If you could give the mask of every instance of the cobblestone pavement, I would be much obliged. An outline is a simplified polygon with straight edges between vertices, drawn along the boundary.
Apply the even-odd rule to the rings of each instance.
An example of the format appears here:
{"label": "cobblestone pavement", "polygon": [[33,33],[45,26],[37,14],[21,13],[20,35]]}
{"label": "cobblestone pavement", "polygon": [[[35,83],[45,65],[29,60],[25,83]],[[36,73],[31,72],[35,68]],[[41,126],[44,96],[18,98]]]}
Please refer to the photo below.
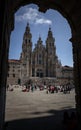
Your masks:
{"label": "cobblestone pavement", "polygon": [[72,89],[70,93],[64,94],[61,92],[56,93],[52,94],[46,94],[46,90],[43,91],[37,90],[33,92],[22,92],[20,88],[15,88],[14,91],[7,91],[6,95],[6,110],[5,114],[6,130],[41,130],[65,130],[65,127],[62,122],[63,118],[63,114],[66,109],[69,113],[70,115],[71,111],[75,111],[75,91],[73,90]]}

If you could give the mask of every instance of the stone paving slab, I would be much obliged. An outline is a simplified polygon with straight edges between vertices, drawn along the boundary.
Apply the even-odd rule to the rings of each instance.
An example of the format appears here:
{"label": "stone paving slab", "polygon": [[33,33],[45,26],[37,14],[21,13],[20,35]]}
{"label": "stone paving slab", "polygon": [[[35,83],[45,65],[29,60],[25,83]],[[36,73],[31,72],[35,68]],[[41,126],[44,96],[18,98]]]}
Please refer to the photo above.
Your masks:
{"label": "stone paving slab", "polygon": [[66,109],[69,113],[70,115],[71,111],[75,111],[75,91],[73,90],[69,93],[71,94],[64,94],[61,92],[56,93],[52,94],[46,94],[46,90],[43,91],[37,90],[33,92],[23,92],[22,93],[21,88],[15,88],[14,91],[7,91],[6,105],[5,122],[8,122],[6,129],[7,130],[22,130],[20,129],[27,130],[56,130],[60,129],[61,130],[65,129],[65,128],[62,122],[63,118],[63,114]]}

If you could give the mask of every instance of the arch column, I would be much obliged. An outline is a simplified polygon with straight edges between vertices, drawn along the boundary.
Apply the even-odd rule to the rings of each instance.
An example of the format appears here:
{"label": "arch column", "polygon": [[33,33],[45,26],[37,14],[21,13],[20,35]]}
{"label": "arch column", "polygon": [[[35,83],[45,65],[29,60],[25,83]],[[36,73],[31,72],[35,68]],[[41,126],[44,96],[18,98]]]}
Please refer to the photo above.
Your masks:
{"label": "arch column", "polygon": [[11,31],[13,28],[13,21],[12,23],[13,19],[13,16],[12,18],[12,22],[11,20],[10,22],[8,11],[7,13],[8,9],[7,11],[7,5],[5,1],[2,6],[3,7],[1,12],[0,13],[1,14],[0,17],[0,18],[2,22],[0,24],[0,37],[1,35],[0,40],[0,130],[3,130],[4,129],[5,113],[6,97],[6,83],[7,79],[8,63],[8,55],[9,49],[10,35]]}
{"label": "arch column", "polygon": [[77,114],[78,122],[79,129],[81,129],[81,40],[80,35],[76,35],[78,36],[73,36],[71,39],[72,44],[73,48],[73,57],[74,71],[74,76],[75,90],[75,96],[76,106],[76,110]]}

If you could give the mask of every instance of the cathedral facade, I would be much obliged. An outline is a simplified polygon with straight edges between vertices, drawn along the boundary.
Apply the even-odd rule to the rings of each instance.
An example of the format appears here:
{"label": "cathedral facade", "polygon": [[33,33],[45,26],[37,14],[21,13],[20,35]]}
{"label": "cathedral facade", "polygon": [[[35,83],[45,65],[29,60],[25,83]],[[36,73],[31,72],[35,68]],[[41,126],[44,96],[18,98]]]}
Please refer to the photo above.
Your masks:
{"label": "cathedral facade", "polygon": [[36,48],[32,49],[32,35],[30,31],[29,23],[28,22],[26,28],[23,38],[22,49],[21,58],[20,56],[21,66],[21,78],[23,82],[30,77],[41,77],[39,78],[47,77],[51,77],[56,78],[56,66],[58,63],[58,59],[56,54],[55,39],[53,36],[53,34],[51,30],[51,28],[49,28],[47,36],[45,45],[43,45],[43,42],[40,36],[39,37],[37,43],[36,45],[35,43],[35,47]]}
{"label": "cathedral facade", "polygon": [[20,84],[18,83],[24,84],[31,80],[35,83],[43,83],[50,84],[48,83],[55,84],[61,84],[69,82],[69,80],[73,80],[73,68],[68,66],[64,66],[64,68],[61,63],[58,59],[58,55],[57,57],[56,52],[55,39],[54,37],[51,28],[49,27],[47,34],[47,36],[45,44],[44,45],[42,39],[39,35],[39,37],[36,44],[34,48],[31,47],[33,46],[32,39],[32,35],[30,29],[29,23],[28,22],[23,36],[22,49],[22,51],[20,57],[20,59],[18,60],[13,59],[9,60],[9,67],[7,82],[9,84]]}

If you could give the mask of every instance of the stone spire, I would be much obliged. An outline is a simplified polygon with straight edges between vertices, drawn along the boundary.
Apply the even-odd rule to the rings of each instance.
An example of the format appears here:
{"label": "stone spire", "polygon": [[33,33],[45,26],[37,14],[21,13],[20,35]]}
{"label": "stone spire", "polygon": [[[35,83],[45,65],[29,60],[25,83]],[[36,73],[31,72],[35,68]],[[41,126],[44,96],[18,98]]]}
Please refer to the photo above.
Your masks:
{"label": "stone spire", "polygon": [[53,36],[51,29],[51,27],[49,27],[48,33],[48,37],[53,37],[52,34]]}
{"label": "stone spire", "polygon": [[29,24],[27,21],[26,32],[28,35],[30,33],[30,29]]}

